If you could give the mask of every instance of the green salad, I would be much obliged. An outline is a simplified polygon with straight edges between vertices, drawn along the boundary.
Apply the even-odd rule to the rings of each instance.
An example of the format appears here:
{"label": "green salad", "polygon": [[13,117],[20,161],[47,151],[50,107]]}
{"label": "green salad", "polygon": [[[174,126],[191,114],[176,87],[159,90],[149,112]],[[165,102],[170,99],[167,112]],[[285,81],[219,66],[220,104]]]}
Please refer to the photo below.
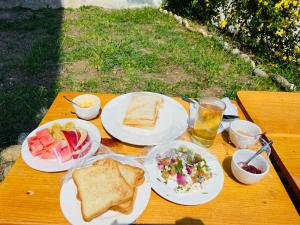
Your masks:
{"label": "green salad", "polygon": [[170,150],[162,154],[160,154],[156,157],[158,169],[160,170],[161,178],[163,182],[172,186],[177,193],[183,193],[197,191],[202,189],[204,184],[212,177],[212,173],[205,159],[201,157],[201,155],[188,148],[184,146],[180,146],[180,147]]}

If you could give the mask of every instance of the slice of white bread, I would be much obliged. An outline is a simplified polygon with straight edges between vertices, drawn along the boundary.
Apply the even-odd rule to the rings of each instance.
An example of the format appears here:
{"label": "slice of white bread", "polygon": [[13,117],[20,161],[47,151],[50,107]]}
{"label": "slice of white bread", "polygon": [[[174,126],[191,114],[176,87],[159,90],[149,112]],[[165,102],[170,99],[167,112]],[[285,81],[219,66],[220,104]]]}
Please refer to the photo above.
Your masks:
{"label": "slice of white bread", "polygon": [[77,188],[78,193],[78,197],[81,202],[81,209],[84,221],[90,221],[94,218],[104,213],[113,206],[120,204],[129,200],[133,198],[134,193],[134,189],[129,185],[127,183],[121,174],[116,163],[108,162],[102,165],[94,165],[79,169],[74,171],[72,176]]}
{"label": "slice of white bread", "polygon": [[105,163],[108,161],[114,161],[114,163],[116,163],[121,174],[129,185],[134,189],[134,194],[133,198],[125,202],[118,205],[112,207],[111,209],[125,214],[129,214],[132,212],[135,200],[137,187],[143,183],[144,181],[144,171],[140,168],[136,167],[126,164],[120,163],[120,162],[110,158],[103,160],[99,160],[94,163],[94,165],[100,165]]}
{"label": "slice of white bread", "polygon": [[123,120],[123,124],[129,126],[140,128],[153,128],[155,127],[159,112],[160,107],[163,102],[163,98],[162,98],[158,96],[148,94],[144,94],[140,93],[142,94],[133,94],[129,105],[126,112],[125,116]]}

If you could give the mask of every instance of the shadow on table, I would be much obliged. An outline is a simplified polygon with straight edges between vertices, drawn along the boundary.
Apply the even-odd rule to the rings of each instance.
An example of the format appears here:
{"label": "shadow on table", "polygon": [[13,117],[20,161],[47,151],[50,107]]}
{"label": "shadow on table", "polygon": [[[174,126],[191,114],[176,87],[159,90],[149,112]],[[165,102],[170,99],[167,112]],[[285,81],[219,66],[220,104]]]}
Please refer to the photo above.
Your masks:
{"label": "shadow on table", "polygon": [[[140,224],[143,225],[204,225],[204,224],[201,219],[196,219],[188,217],[184,217],[186,218],[183,218],[179,220],[177,220],[175,224],[156,223],[146,224]],[[116,221],[111,224],[113,225],[122,225],[124,224],[120,224]]]}
{"label": "shadow on table", "polygon": [[225,130],[225,131],[221,133],[223,134],[221,134],[224,141],[234,147],[235,147],[231,141],[230,140],[229,136],[229,132]]}
{"label": "shadow on table", "polygon": [[59,64],[61,52],[61,27],[64,11],[63,9],[47,9],[33,10],[22,8],[13,8],[11,9],[0,9],[0,113],[0,148],[17,143],[19,134],[25,132],[24,136],[38,125],[57,93],[57,87],[56,83],[60,72]]}
{"label": "shadow on table", "polygon": [[204,224],[201,219],[196,219],[188,217],[184,217],[186,218],[181,219],[177,221],[176,220],[176,225],[204,225]]}
{"label": "shadow on table", "polygon": [[226,173],[230,178],[239,183],[240,183],[234,176],[231,170],[231,162],[232,158],[233,157],[229,156],[225,158],[222,163],[223,168]]}

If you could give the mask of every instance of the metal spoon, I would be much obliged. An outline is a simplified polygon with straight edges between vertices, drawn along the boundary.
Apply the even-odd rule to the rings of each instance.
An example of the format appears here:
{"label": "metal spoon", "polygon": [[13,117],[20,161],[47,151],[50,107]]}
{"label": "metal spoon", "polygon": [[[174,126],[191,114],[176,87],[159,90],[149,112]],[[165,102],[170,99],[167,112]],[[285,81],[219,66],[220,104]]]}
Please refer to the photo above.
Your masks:
{"label": "metal spoon", "polygon": [[[200,100],[196,99],[191,99],[184,96],[180,97],[183,98],[181,99],[187,102],[195,105],[199,104],[198,101]],[[240,117],[236,115],[223,115],[222,121],[223,120],[230,120],[237,119]]]}
{"label": "metal spoon", "polygon": [[187,98],[188,97],[183,96],[181,97],[182,99],[183,100],[189,103],[196,104],[198,103],[196,100]]}
{"label": "metal spoon", "polygon": [[268,150],[268,149],[273,143],[273,141],[271,140],[268,142],[263,146],[252,156],[247,160],[244,162],[240,162],[239,164],[245,165],[249,164],[250,160],[251,161],[257,156],[263,152]]}
{"label": "metal spoon", "polygon": [[266,134],[266,132],[262,132],[264,133],[261,133],[250,137],[255,137],[253,138],[260,136],[262,136]]}
{"label": "metal spoon", "polygon": [[68,101],[77,106],[80,107],[78,104],[69,99],[65,96],[62,97],[64,98]]}

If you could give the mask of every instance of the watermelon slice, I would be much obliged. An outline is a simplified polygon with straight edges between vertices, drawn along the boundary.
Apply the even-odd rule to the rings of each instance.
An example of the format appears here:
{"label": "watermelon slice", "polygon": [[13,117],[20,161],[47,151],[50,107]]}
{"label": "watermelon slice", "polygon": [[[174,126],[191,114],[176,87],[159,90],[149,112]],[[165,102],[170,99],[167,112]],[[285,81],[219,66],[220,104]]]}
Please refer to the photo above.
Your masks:
{"label": "watermelon slice", "polygon": [[63,141],[58,141],[53,144],[52,145],[51,147],[56,156],[60,162],[65,162],[71,159],[72,157],[72,153],[67,143]]}
{"label": "watermelon slice", "polygon": [[43,150],[40,156],[41,159],[56,159],[56,156],[52,150],[51,146],[48,147],[44,149]]}
{"label": "watermelon slice", "polygon": [[44,135],[46,136],[42,136],[39,140],[44,147],[46,147],[54,143],[55,141],[55,139],[50,135]]}
{"label": "watermelon slice", "polygon": [[46,128],[41,130],[36,132],[36,135],[38,139],[42,138],[44,136],[51,136],[51,135],[48,129]]}
{"label": "watermelon slice", "polygon": [[72,154],[69,148],[67,147],[69,146],[66,146],[62,148],[61,149],[59,153],[59,154],[61,158],[61,162],[65,162],[71,159],[72,159]]}
{"label": "watermelon slice", "polygon": [[46,128],[36,132],[36,136],[28,138],[28,142],[30,151],[33,156],[36,156],[42,159],[58,159],[62,163],[67,161],[73,158],[76,159],[76,158],[85,156],[88,153],[92,146],[88,133],[85,129],[79,128],[68,130],[61,130],[65,140],[62,141],[54,139],[49,130]]}
{"label": "watermelon slice", "polygon": [[28,139],[28,143],[29,145],[37,141],[39,141],[37,137],[35,136],[30,137]]}
{"label": "watermelon slice", "polygon": [[33,156],[37,156],[41,154],[43,149],[43,145],[38,141],[31,143],[29,146],[30,151]]}

